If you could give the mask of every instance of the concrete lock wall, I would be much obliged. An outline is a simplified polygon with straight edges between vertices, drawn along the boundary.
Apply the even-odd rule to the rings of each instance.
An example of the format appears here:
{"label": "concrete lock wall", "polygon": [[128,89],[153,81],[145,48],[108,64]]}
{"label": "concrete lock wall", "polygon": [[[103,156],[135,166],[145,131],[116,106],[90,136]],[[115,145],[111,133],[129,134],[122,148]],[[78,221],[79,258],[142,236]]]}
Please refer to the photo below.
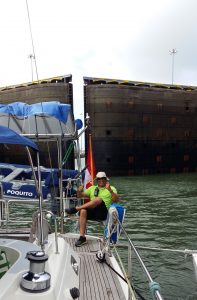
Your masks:
{"label": "concrete lock wall", "polygon": [[[97,170],[104,170],[111,176],[134,175],[164,173],[187,172],[193,172],[197,170],[197,157],[196,153],[197,147],[197,87],[170,85],[107,79],[90,77],[84,77],[84,111],[90,115],[91,123],[91,131],[93,139],[93,149]],[[67,75],[45,79],[35,82],[6,87],[0,89],[0,103],[9,103],[17,101],[32,103],[43,101],[50,101],[55,100],[73,105],[73,94],[72,75]],[[2,146],[0,150],[1,162],[24,163],[25,154],[15,146],[15,148]],[[56,145],[50,144],[48,146],[39,145],[41,150],[41,164],[45,166],[50,166],[50,158],[55,166],[57,165]],[[66,167],[73,167],[74,157],[73,155]],[[87,137],[86,139],[86,149],[87,147]]]}
{"label": "concrete lock wall", "polygon": [[84,77],[84,104],[85,112],[90,115],[93,148],[96,166],[98,170],[105,170],[110,176],[150,174],[160,173],[193,172],[197,170],[197,91],[197,87],[165,85],[117,80]]}

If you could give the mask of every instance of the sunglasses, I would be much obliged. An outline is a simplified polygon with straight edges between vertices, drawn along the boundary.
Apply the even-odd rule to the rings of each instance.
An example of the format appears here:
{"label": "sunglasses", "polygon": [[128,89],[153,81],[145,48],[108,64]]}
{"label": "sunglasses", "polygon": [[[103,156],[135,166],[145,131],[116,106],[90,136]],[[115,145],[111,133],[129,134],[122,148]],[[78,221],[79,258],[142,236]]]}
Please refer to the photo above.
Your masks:
{"label": "sunglasses", "polygon": [[97,178],[97,180],[106,180],[106,177],[101,177],[103,178]]}

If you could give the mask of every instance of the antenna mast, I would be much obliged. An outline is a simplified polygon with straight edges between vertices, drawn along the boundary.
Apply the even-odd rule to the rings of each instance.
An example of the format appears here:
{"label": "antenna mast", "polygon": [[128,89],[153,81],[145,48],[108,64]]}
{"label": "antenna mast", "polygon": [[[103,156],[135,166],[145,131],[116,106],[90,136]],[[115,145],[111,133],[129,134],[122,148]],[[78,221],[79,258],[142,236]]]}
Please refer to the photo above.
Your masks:
{"label": "antenna mast", "polygon": [[170,55],[172,55],[172,86],[174,83],[174,56],[177,52],[178,51],[174,48],[168,52],[170,52]]}

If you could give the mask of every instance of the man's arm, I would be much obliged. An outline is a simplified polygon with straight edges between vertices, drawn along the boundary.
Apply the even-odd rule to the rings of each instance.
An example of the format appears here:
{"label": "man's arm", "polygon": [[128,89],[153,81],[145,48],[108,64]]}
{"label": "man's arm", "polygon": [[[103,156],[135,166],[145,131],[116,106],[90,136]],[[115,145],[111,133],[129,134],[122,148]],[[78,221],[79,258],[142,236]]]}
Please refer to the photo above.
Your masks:
{"label": "man's arm", "polygon": [[88,198],[90,197],[84,192],[83,191],[83,186],[79,186],[78,190],[77,191],[77,197],[80,198],[87,197],[85,198],[89,197]]}
{"label": "man's arm", "polygon": [[111,192],[110,190],[112,198],[112,202],[115,203],[119,202],[119,197],[117,193],[115,193],[111,188]]}
{"label": "man's arm", "polygon": [[119,197],[117,193],[113,190],[108,181],[106,184],[106,188],[108,189],[111,194],[112,198],[112,202],[115,203],[119,202]]}

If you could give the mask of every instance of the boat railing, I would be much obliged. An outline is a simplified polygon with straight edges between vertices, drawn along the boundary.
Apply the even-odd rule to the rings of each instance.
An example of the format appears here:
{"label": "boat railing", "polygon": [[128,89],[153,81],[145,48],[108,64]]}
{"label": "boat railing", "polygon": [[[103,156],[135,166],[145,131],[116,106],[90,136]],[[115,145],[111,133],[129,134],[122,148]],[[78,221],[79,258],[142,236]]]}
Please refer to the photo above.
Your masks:
{"label": "boat railing", "polygon": [[58,232],[57,219],[56,215],[52,212],[48,210],[45,210],[45,214],[46,214],[50,215],[53,219],[54,220],[54,224],[55,240],[56,252],[54,253],[58,254],[59,253],[58,242]]}
{"label": "boat railing", "polygon": [[[32,240],[33,240],[32,236],[35,234],[36,235],[37,243],[42,246],[41,243],[41,230],[43,230],[43,235],[45,235],[44,239],[44,244],[48,242],[47,239],[48,241],[49,226],[46,227],[48,228],[44,228],[45,224],[45,222],[43,222],[43,228],[38,227],[40,226],[39,222],[37,222],[40,217],[40,212],[38,209],[33,215],[32,226],[30,234]],[[59,253],[58,242],[58,231],[57,218],[55,214],[49,210],[44,209],[42,210],[43,220],[44,220],[48,223],[51,218],[53,219],[54,226],[55,240],[55,244],[56,252],[54,253],[58,254]],[[44,246],[43,244],[43,248],[44,250]],[[45,231],[45,234],[44,233]]]}
{"label": "boat railing", "polygon": [[[158,283],[152,279],[152,278],[140,255],[136,248],[134,244],[131,240],[124,227],[118,219],[117,217],[117,221],[120,226],[122,231],[123,231],[127,241],[127,244],[124,244],[118,243],[117,246],[122,247],[127,247],[128,249],[128,272],[127,276],[128,280],[131,279],[132,274],[131,273],[132,268],[131,263],[131,257],[132,249],[135,254],[143,270],[143,271],[147,278],[149,282],[149,287],[151,292],[154,299],[159,300],[163,300],[163,298],[160,292],[160,287]],[[116,247],[116,245],[113,246]]]}
{"label": "boat railing", "polygon": [[[85,198],[78,198],[74,196],[68,197],[65,195],[64,194],[62,199],[63,201],[63,207],[64,217],[66,217],[67,216],[65,212],[65,209],[73,207],[82,205],[84,202]],[[60,201],[61,197],[55,197],[55,201]]]}
{"label": "boat railing", "polygon": [[[122,224],[124,217],[122,217],[122,213],[119,206],[119,212],[116,207],[112,207],[108,212],[108,216],[107,221],[104,232],[105,244],[104,248],[98,252],[97,256],[98,260],[103,261],[106,252],[111,257],[111,251],[115,251],[121,267],[124,277],[124,281],[126,281],[128,285],[129,294],[133,300],[133,295],[132,297],[133,290],[138,291],[133,289],[130,282],[131,278],[131,272],[132,268],[131,263],[131,255],[133,251],[142,268],[144,273],[149,281],[149,285],[150,291],[152,295],[154,300],[164,300],[160,293],[160,287],[158,283],[152,279],[152,278],[141,257],[135,246],[131,240],[124,227]],[[127,244],[123,244],[128,247],[128,273],[126,273],[125,269],[122,262],[119,254],[116,248],[121,245],[122,246],[119,242],[119,237],[122,231],[125,235]]]}
{"label": "boat railing", "polygon": [[[32,216],[28,218],[25,218],[25,220],[14,218],[16,219],[10,219],[9,217],[10,213],[10,204],[14,204],[18,203],[22,204],[26,203],[35,205],[38,200],[32,200],[30,201],[29,199],[25,201],[26,200],[12,199],[7,200],[3,199],[0,199],[0,228],[1,228],[3,224],[7,231],[9,223],[10,224],[16,224],[20,225],[22,224],[26,224],[29,222],[33,223],[32,222]],[[43,209],[43,213],[46,220],[52,218],[54,223],[55,242],[56,252],[54,253],[58,254],[59,253],[58,246],[58,237],[57,239],[58,233],[58,229],[57,218],[55,214],[49,210]],[[38,218],[40,212],[39,210],[35,213],[34,214],[33,218]],[[31,234],[31,228],[30,230],[30,236]],[[38,238],[39,241],[39,235],[37,238]]]}
{"label": "boat railing", "polygon": [[[21,227],[27,225],[29,226],[29,223],[32,222],[32,211],[35,211],[35,206],[38,205],[39,201],[38,199],[31,199],[27,198],[20,199],[16,197],[11,198],[4,195],[3,194],[0,198],[0,228],[8,228],[10,224],[10,226],[15,224],[17,226]],[[84,200],[85,199],[79,199],[75,197],[71,196],[73,197],[64,197],[63,200],[63,210],[64,212],[66,208],[74,206],[83,204]],[[23,218],[19,217],[19,218],[12,214],[11,215],[12,209],[14,206],[17,210],[16,206],[18,205],[22,205],[24,204],[29,207],[30,211],[30,215],[26,214]],[[56,226],[58,227],[57,224],[57,219],[59,222],[59,217],[55,215],[55,213],[52,208],[53,203],[48,198],[47,200],[43,200],[43,203],[52,211],[48,211],[52,216],[53,214],[53,218],[55,217]],[[54,203],[59,201],[61,197],[55,197],[54,199]],[[63,216],[66,217],[66,215]]]}
{"label": "boat railing", "polygon": [[[117,218],[115,223],[120,225],[121,229],[121,231],[125,233],[126,238],[126,242],[124,243],[119,242],[115,244],[111,243],[111,239],[110,239],[114,231],[116,231],[116,229],[114,225],[111,231],[108,235],[107,240],[105,247],[101,250],[104,254],[105,250],[109,255],[111,255],[111,251],[113,248],[116,252],[116,256],[120,256],[116,250],[117,247],[123,247],[128,249],[128,259],[127,266],[128,266],[126,271],[124,271],[125,269],[122,263],[122,270],[124,274],[126,280],[128,284],[129,291],[132,292],[133,289],[130,286],[130,282],[132,275],[132,252],[134,252],[143,270],[143,271],[147,278],[149,282],[149,288],[154,300],[162,300],[164,299],[161,294],[160,291],[160,287],[158,283],[152,279],[152,278],[141,257],[135,246],[131,240],[122,224],[119,220]],[[76,216],[72,216],[68,218],[76,221]],[[105,226],[105,222],[100,222],[99,220],[100,223],[104,223]],[[121,261],[120,257],[119,258]]]}
{"label": "boat railing", "polygon": [[[14,216],[13,220],[10,216],[11,205],[22,204],[30,205],[34,207],[38,204],[39,200],[37,199],[25,199],[12,198],[14,199],[6,198],[2,198],[4,199],[0,199],[0,227],[2,224],[6,226],[6,227],[11,223],[15,223],[26,224],[32,220],[32,216],[28,216],[22,219],[20,217],[20,220]],[[44,200],[43,202],[48,204],[48,200]]]}

